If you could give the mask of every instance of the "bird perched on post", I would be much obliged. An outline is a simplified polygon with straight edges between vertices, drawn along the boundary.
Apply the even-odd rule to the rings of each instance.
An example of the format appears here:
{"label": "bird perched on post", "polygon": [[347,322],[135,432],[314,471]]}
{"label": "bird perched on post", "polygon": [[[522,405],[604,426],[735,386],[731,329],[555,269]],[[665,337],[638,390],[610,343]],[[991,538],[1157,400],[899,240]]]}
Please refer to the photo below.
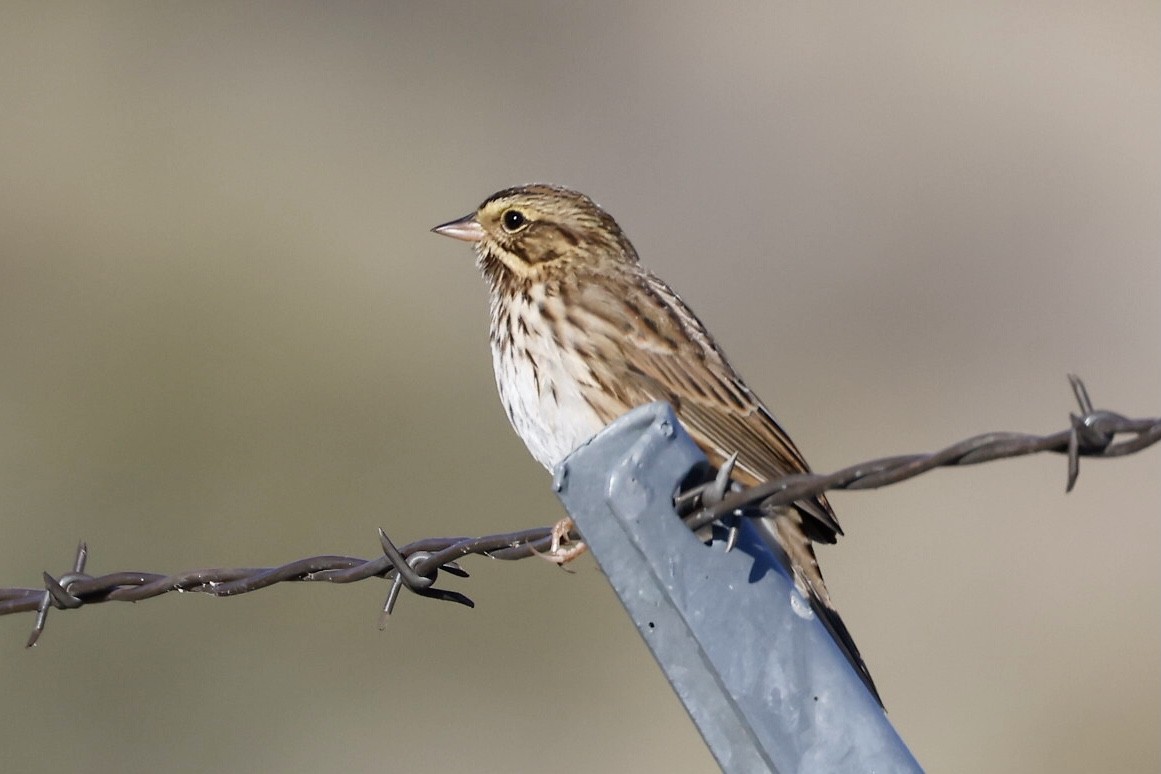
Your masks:
{"label": "bird perched on post", "polygon": [[[670,403],[684,426],[715,467],[737,453],[733,477],[746,486],[789,474],[810,472],[806,460],[766,406],[742,381],[703,324],[668,285],[640,264],[636,251],[614,219],[587,196],[559,186],[536,184],[505,189],[489,197],[471,215],[434,227],[434,232],[472,243],[490,294],[490,338],[496,382],[508,419],[534,458],[552,471],[567,455],[617,417],[638,406],[659,400]],[[753,520],[769,547],[784,559],[800,592],[807,597],[864,683],[878,697],[865,664],[832,602],[815,557],[813,542],[834,543],[841,529],[824,495],[774,509]]]}

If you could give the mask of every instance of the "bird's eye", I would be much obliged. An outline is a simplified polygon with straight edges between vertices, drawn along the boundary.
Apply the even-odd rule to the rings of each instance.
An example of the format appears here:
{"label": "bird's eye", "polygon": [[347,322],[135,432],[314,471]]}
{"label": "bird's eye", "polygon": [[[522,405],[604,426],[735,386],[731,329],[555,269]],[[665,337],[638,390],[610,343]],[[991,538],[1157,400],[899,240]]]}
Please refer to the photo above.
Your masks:
{"label": "bird's eye", "polygon": [[504,212],[502,216],[502,222],[504,229],[510,233],[514,233],[526,225],[527,220],[524,214],[518,210],[514,209],[509,209]]}

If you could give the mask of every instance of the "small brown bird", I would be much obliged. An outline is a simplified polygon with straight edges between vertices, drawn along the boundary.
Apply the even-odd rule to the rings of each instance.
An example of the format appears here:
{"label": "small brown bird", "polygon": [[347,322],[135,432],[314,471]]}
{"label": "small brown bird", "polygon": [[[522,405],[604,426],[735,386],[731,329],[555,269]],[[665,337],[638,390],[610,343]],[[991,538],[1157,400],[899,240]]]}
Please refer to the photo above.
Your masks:
{"label": "small brown bird", "polygon": [[[739,377],[702,323],[669,286],[641,265],[635,250],[614,219],[584,194],[556,186],[537,184],[506,189],[491,196],[471,215],[433,228],[436,233],[474,243],[478,266],[490,286],[490,338],[496,382],[509,420],[534,458],[551,471],[572,451],[630,408],[665,400],[715,467],[737,452],[734,478],[746,486],[788,474],[809,472],[807,462],[772,414]],[[799,590],[806,596],[868,688],[878,697],[865,664],[831,601],[811,542],[834,543],[841,529],[826,498],[822,495],[771,511],[755,523],[772,549],[786,560]]]}

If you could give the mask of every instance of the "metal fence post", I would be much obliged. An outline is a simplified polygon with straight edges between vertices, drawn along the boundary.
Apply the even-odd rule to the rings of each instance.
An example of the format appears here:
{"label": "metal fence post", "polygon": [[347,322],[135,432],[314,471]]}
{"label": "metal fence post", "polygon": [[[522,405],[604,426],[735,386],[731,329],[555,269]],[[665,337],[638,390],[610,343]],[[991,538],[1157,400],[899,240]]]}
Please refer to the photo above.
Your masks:
{"label": "metal fence post", "polygon": [[657,403],[634,410],[612,424],[559,465],[553,486],[724,772],[919,772],[920,767],[772,554],[745,524],[738,546],[727,554],[721,541],[705,546],[676,518],[671,501],[682,479],[703,457],[667,404]]}

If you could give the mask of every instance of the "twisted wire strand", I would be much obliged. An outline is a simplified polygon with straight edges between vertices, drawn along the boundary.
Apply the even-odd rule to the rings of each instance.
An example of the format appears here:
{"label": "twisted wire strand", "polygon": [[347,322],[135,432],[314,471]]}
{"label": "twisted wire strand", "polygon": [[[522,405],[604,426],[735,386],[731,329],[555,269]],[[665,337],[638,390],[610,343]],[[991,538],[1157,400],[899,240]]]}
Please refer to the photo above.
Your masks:
{"label": "twisted wire strand", "polygon": [[[376,577],[392,581],[379,623],[384,626],[403,588],[424,596],[474,607],[474,603],[462,593],[434,587],[440,572],[469,577],[456,561],[471,554],[509,561],[548,553],[553,539],[551,526],[476,537],[434,537],[421,539],[397,548],[382,529],[378,530],[382,554],[370,559],[326,554],[300,559],[277,567],[197,569],[171,575],[127,571],[94,576],[84,573],[89,554],[86,543],[79,544],[71,571],[56,578],[45,571],[40,588],[0,588],[0,615],[37,611],[37,620],[26,645],[34,646],[45,627],[48,611],[112,601],[141,601],[174,591],[200,592],[222,597],[252,592],[281,582],[316,582],[349,583]],[[1070,428],[1045,436],[1007,432],[980,434],[933,453],[887,457],[854,465],[829,474],[799,474],[776,479],[736,492],[729,478],[731,462],[718,471],[709,471],[712,478],[675,496],[675,511],[695,530],[734,514],[753,515],[763,507],[783,505],[831,490],[859,490],[879,488],[904,481],[939,467],[956,467],[1043,452],[1065,454],[1069,463],[1065,491],[1071,491],[1077,481],[1080,457],[1114,458],[1138,452],[1161,440],[1161,418],[1131,419],[1110,411],[1094,410],[1083,383],[1077,376],[1068,376],[1081,413],[1070,415]]]}

